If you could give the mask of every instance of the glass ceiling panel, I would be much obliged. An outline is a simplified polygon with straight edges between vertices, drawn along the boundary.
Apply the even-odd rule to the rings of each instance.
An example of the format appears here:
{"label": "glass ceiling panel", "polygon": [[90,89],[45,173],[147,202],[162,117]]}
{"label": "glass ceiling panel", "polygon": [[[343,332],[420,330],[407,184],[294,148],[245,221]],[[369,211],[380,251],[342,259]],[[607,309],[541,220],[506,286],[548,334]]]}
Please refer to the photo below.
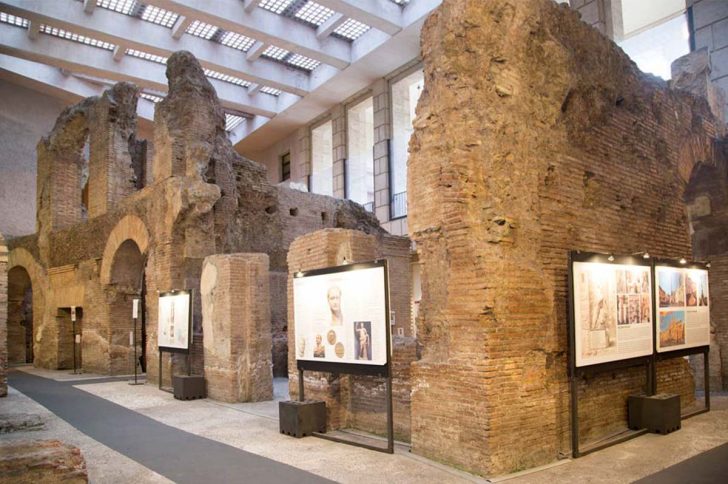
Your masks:
{"label": "glass ceiling panel", "polygon": [[244,117],[228,113],[225,113],[226,121],[226,128],[225,126],[226,131],[230,131],[242,123],[245,119]]}
{"label": "glass ceiling panel", "polygon": [[166,64],[168,58],[157,55],[133,49],[128,49],[124,52],[128,55],[161,64]]}
{"label": "glass ceiling panel", "polygon": [[138,6],[136,0],[97,0],[97,6],[111,10],[117,12],[128,15],[135,15],[137,11]]}
{"label": "glass ceiling panel", "polygon": [[294,54],[285,60],[286,63],[299,68],[310,71],[314,69],[322,63],[318,61],[299,54]]}
{"label": "glass ceiling panel", "polygon": [[269,46],[262,54],[262,55],[279,61],[285,58],[289,54],[288,50],[283,49],[273,46]]}
{"label": "glass ceiling panel", "polygon": [[263,8],[277,14],[280,14],[287,9],[294,0],[263,0],[259,3],[259,7]]}
{"label": "glass ceiling panel", "polygon": [[29,22],[27,19],[4,13],[5,12],[0,12],[0,22],[25,28],[28,28]]}
{"label": "glass ceiling panel", "polygon": [[220,30],[219,27],[209,24],[195,20],[189,26],[186,31],[186,33],[200,37],[206,39],[210,39]]}
{"label": "glass ceiling panel", "polygon": [[117,46],[113,44],[84,36],[61,29],[60,29],[43,24],[40,27],[40,32],[57,37],[95,47],[111,51]]}
{"label": "glass ceiling panel", "polygon": [[295,17],[305,22],[309,23],[318,27],[336,13],[334,11],[313,1],[308,1],[295,13]]}
{"label": "glass ceiling panel", "polygon": [[204,69],[204,73],[209,77],[215,79],[226,82],[244,87],[247,87],[251,85],[251,83],[247,81],[240,78],[209,69]]}
{"label": "glass ceiling panel", "polygon": [[271,87],[265,86],[260,88],[260,92],[263,93],[275,96],[278,96],[283,92],[279,90]]}
{"label": "glass ceiling panel", "polygon": [[170,28],[173,27],[179,16],[178,14],[173,12],[150,5],[146,5],[141,12],[141,19],[150,22]]}
{"label": "glass ceiling panel", "polygon": [[223,45],[245,52],[247,52],[250,48],[255,42],[255,40],[249,37],[233,32],[226,31],[219,37],[219,42]]}
{"label": "glass ceiling panel", "polygon": [[349,18],[342,24],[338,28],[334,30],[333,34],[343,37],[348,40],[355,40],[372,28],[370,26],[353,19]]}
{"label": "glass ceiling panel", "polygon": [[140,97],[141,97],[155,103],[161,102],[163,99],[163,97],[148,93],[144,92],[140,92]]}

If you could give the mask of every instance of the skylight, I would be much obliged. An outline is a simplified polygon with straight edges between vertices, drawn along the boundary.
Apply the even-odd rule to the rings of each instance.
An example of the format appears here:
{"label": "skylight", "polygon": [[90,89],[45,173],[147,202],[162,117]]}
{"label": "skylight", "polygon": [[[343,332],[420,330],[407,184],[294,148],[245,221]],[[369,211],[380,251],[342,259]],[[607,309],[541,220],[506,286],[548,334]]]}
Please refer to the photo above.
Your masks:
{"label": "skylight", "polygon": [[228,113],[225,113],[226,121],[226,125],[225,127],[226,131],[231,131],[243,122],[245,119],[244,117]]}
{"label": "skylight", "polygon": [[111,10],[117,12],[128,15],[134,15],[137,10],[137,0],[97,0],[97,6]]}
{"label": "skylight", "polygon": [[157,55],[133,49],[127,49],[125,53],[128,55],[150,61],[162,64],[166,64],[168,58]]}
{"label": "skylight", "polygon": [[313,1],[308,1],[295,13],[295,17],[305,22],[318,26],[322,24],[332,16],[334,15],[334,11]]}
{"label": "skylight", "polygon": [[288,8],[294,0],[263,0],[259,3],[259,7],[263,8],[277,14],[280,14]]}
{"label": "skylight", "polygon": [[411,0],[390,0],[397,4],[401,6],[407,5],[410,1]]}
{"label": "skylight", "polygon": [[223,45],[245,52],[247,52],[253,44],[255,40],[246,36],[233,32],[225,31],[220,37],[219,42]]}
{"label": "skylight", "polygon": [[278,96],[283,92],[279,90],[271,87],[265,86],[260,88],[260,92],[263,93],[275,96]]}
{"label": "skylight", "polygon": [[318,61],[299,54],[294,54],[287,59],[286,58],[286,63],[290,64],[296,67],[311,71],[320,65],[321,63]]}
{"label": "skylight", "polygon": [[102,41],[84,36],[43,24],[40,27],[40,31],[46,34],[80,43],[107,50],[113,50],[116,46],[113,44]]}
{"label": "skylight", "polygon": [[219,27],[209,24],[195,20],[190,25],[187,29],[186,33],[200,37],[206,39],[210,39],[220,30]]}
{"label": "skylight", "polygon": [[25,28],[28,28],[29,22],[27,19],[4,13],[5,12],[0,12],[0,22],[8,24]]}
{"label": "skylight", "polygon": [[204,69],[204,73],[209,77],[215,79],[226,82],[244,87],[248,87],[251,83],[247,81],[240,78],[209,69]]}
{"label": "skylight", "polygon": [[148,5],[143,8],[140,19],[170,28],[173,27],[179,16],[178,14],[152,5]]}
{"label": "skylight", "polygon": [[273,46],[269,46],[262,54],[262,55],[279,61],[285,58],[289,53],[289,51]]}
{"label": "skylight", "polygon": [[335,29],[333,33],[340,36],[350,40],[355,40],[365,33],[371,28],[370,26],[353,19],[349,18],[341,25]]}

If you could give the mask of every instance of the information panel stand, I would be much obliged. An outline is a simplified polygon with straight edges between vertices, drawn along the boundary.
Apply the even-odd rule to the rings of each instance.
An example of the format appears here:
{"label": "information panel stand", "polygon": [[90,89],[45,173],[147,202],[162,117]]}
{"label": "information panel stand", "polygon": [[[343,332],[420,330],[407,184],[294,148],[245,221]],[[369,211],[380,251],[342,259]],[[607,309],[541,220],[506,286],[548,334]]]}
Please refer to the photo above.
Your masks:
{"label": "information panel stand", "polygon": [[[391,353],[392,352],[390,318],[389,286],[387,264],[386,260],[378,260],[371,262],[359,263],[302,272],[295,274],[296,279],[316,276],[341,274],[341,279],[346,279],[346,273],[364,269],[383,268],[384,312],[381,317],[386,325],[382,330],[384,334],[386,358],[383,364],[341,363],[334,361],[315,361],[297,358],[299,401],[303,402],[305,398],[304,387],[304,371],[312,371],[359,375],[377,376],[385,378],[385,391],[387,422],[387,447],[385,448],[315,432],[312,435],[329,440],[387,453],[394,454],[394,444]],[[369,330],[375,330],[370,321]],[[337,297],[342,298],[340,288]],[[374,359],[372,355],[368,354],[368,359]],[[360,287],[358,292],[362,292],[365,288]],[[375,336],[370,332],[368,338]],[[347,322],[340,322],[343,327]],[[294,285],[294,299],[296,294]],[[327,294],[325,288],[323,294]],[[297,315],[297,325],[299,320]]]}
{"label": "information panel stand", "polygon": [[[132,300],[132,308],[133,330],[132,335],[130,339],[130,343],[133,347],[132,359],[133,373],[133,380],[128,381],[130,385],[139,385],[144,383],[138,381],[138,368],[139,364],[137,352],[137,324],[141,310],[141,297],[134,297]],[[160,371],[161,373],[161,366]]]}
{"label": "information panel stand", "polygon": [[[158,388],[169,393],[173,393],[172,389],[162,387],[163,371],[162,358],[164,351],[170,354],[181,353],[186,355],[187,375],[191,376],[191,367],[189,346],[192,334],[193,304],[193,290],[173,290],[159,293],[158,340],[159,365],[158,370]],[[166,298],[173,298],[186,295],[187,310],[181,314],[175,310],[174,304],[166,304]],[[186,333],[179,331],[180,327],[186,329]],[[179,318],[176,322],[177,326],[175,331],[175,318]],[[182,315],[182,321],[178,321]],[[162,321],[163,317],[168,319]],[[165,340],[161,341],[164,336]]]}
{"label": "information panel stand", "polygon": [[[569,370],[571,405],[572,454],[576,458],[647,433],[648,429],[633,430],[583,450],[579,443],[579,414],[578,383],[580,378],[604,372],[638,366],[645,366],[645,395],[649,397],[657,394],[657,363],[668,359],[703,354],[704,371],[705,408],[680,416],[684,419],[710,411],[709,378],[709,309],[707,264],[689,264],[683,259],[679,261],[654,260],[645,255],[641,257],[572,252],[569,255],[568,279],[569,283]],[[631,352],[632,345],[630,340],[630,353],[619,352],[619,336],[614,338],[616,348],[609,350],[613,338],[595,338],[597,350],[586,358],[578,353],[588,339],[582,334],[577,334],[585,323],[583,315],[576,315],[577,304],[583,304],[576,284],[575,263],[592,263],[602,266],[605,274],[614,271],[621,272],[610,287],[597,287],[598,297],[590,297],[587,306],[592,309],[597,298],[616,300],[616,332],[631,331],[633,335],[647,325],[644,295],[644,269],[649,266],[651,307],[651,347],[648,352],[642,347],[638,353]],[[594,320],[586,320],[587,324],[596,326],[598,334],[605,321],[594,324]],[[635,305],[639,306],[639,314],[635,314]],[[599,309],[605,309],[600,300]],[[629,270],[630,266],[642,268]],[[599,356],[601,347],[604,354]]]}
{"label": "information panel stand", "polygon": [[[612,265],[634,266],[643,269],[648,268],[651,281],[651,261],[641,258],[631,256],[625,257],[617,257],[606,254],[571,252],[569,256],[568,276],[569,284],[569,366],[571,421],[572,455],[576,458],[631,439],[647,433],[647,429],[626,432],[622,435],[602,442],[597,445],[590,446],[586,449],[581,449],[579,441],[579,414],[578,383],[581,378],[605,372],[639,366],[644,366],[645,372],[645,393],[649,393],[653,387],[654,364],[652,355],[653,345],[652,340],[647,348],[644,355],[635,357],[585,365],[577,367],[577,323],[575,309],[577,297],[575,287],[574,263],[579,262]],[[649,298],[654,301],[654,284],[648,294]],[[654,322],[654,307],[650,314]],[[650,325],[650,333],[653,325]]]}

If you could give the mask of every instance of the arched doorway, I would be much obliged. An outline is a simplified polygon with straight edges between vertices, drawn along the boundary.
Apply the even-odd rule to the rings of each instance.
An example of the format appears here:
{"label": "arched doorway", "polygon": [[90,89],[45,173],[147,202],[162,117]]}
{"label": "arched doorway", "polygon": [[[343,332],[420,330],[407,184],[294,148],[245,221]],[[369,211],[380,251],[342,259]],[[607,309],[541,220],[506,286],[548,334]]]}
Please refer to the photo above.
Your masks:
{"label": "arched doorway", "polygon": [[[146,341],[144,301],[145,297],[145,279],[144,275],[146,260],[144,255],[135,241],[131,239],[127,239],[120,244],[111,262],[110,279],[106,290],[109,307],[110,342],[110,374],[123,374],[133,372],[134,365],[138,363],[143,373],[146,368]],[[136,327],[136,362],[134,358],[135,352],[132,335],[134,328],[134,323],[132,317],[132,300],[137,297],[141,298],[141,305]]]}
{"label": "arched doorway", "polygon": [[7,322],[8,364],[21,364],[32,363],[34,359],[33,348],[33,291],[30,276],[26,269],[21,266],[14,266],[8,273],[8,317]]}

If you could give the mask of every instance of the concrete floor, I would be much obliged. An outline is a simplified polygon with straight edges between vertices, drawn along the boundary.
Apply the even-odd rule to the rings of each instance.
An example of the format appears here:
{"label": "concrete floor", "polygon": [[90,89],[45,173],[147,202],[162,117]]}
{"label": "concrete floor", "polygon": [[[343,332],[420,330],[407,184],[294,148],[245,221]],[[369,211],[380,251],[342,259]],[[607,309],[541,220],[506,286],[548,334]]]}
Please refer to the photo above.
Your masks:
{"label": "concrete floor", "polygon": [[[685,420],[681,430],[665,436],[649,434],[575,460],[565,460],[524,473],[485,480],[433,462],[409,453],[406,446],[398,445],[393,456],[311,437],[296,439],[278,433],[277,401],[246,404],[227,404],[208,400],[176,401],[171,394],[159,391],[154,384],[131,386],[124,381],[95,381],[94,375],[83,375],[84,380],[74,383],[75,387],[173,427],[296,467],[338,482],[454,483],[477,482],[539,483],[568,482],[610,483],[629,482],[647,476],[695,455],[728,442],[728,396],[712,396],[712,412]],[[44,439],[57,438],[79,447],[86,459],[91,482],[169,482],[166,478],[90,438],[27,397],[11,388],[7,399],[0,402],[0,414],[40,414],[46,422],[44,429],[3,435],[3,439]],[[68,381],[68,372],[51,372],[24,367],[18,370],[61,381]],[[275,385],[276,399],[287,398],[286,380],[278,379]]]}

